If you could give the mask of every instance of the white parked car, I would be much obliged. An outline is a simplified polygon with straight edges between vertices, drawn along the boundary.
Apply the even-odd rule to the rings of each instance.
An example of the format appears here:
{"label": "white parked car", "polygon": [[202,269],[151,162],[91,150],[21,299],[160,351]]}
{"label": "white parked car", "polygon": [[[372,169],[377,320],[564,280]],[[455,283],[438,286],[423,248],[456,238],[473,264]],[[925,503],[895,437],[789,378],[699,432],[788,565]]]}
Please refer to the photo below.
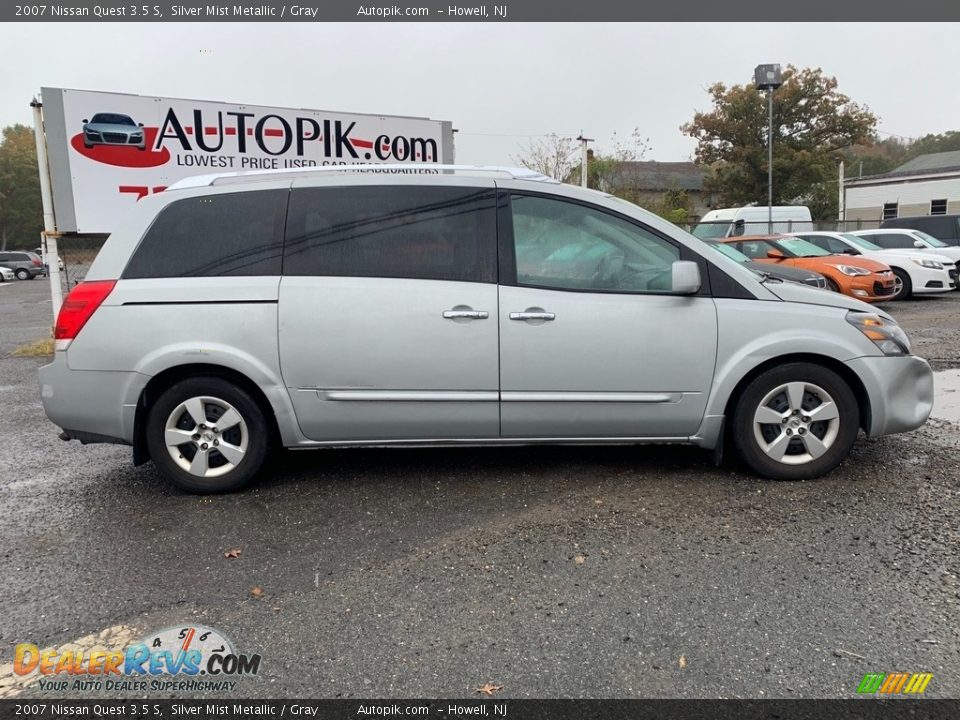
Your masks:
{"label": "white parked car", "polygon": [[0,266],[0,282],[4,282],[13,280],[15,278],[15,274],[13,270],[7,267]]}
{"label": "white parked car", "polygon": [[948,258],[956,264],[958,270],[960,270],[960,246],[949,245],[922,231],[904,228],[892,229],[885,229],[863,230],[855,231],[851,234],[862,237],[886,249],[916,249],[925,253],[941,255]]}
{"label": "white parked car", "polygon": [[890,299],[895,300],[906,299],[915,294],[948,292],[956,287],[957,273],[954,262],[946,256],[915,249],[886,249],[861,236],[848,233],[819,231],[792,234],[835,254],[857,255],[888,264],[895,274],[895,293]]}

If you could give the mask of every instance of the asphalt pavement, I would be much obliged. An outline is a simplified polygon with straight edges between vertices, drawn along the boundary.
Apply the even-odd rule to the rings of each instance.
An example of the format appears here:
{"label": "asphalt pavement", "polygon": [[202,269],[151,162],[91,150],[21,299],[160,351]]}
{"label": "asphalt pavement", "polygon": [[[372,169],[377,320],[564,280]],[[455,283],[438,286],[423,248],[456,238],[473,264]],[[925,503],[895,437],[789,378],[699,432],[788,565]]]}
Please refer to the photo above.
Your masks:
{"label": "asphalt pavement", "polygon": [[[0,287],[0,646],[0,688],[16,642],[59,645],[121,626],[135,636],[195,622],[219,629],[243,652],[263,655],[259,674],[239,679],[233,697],[476,697],[475,688],[488,681],[504,686],[496,697],[852,697],[865,672],[933,672],[928,697],[960,696],[959,425],[936,421],[913,433],[857,443],[850,459],[828,477],[813,482],[779,483],[758,480],[731,463],[717,469],[706,452],[676,447],[586,447],[280,452],[268,478],[237,495],[197,497],[177,492],[149,465],[133,468],[129,448],[61,442],[42,412],[35,372],[44,359],[10,357],[12,348],[49,332],[49,286],[35,280]],[[960,292],[950,296],[888,306],[938,368],[960,367]],[[65,696],[31,686],[22,696]],[[73,693],[73,697],[125,697],[127,693]]]}

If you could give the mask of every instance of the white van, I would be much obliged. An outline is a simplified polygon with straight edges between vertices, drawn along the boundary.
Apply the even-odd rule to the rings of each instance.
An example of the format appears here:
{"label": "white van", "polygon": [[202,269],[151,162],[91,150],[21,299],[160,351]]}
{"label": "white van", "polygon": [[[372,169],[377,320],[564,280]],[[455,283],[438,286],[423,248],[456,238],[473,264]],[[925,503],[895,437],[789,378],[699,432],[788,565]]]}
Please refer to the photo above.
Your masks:
{"label": "white van", "polygon": [[709,211],[691,232],[697,237],[704,239],[729,237],[733,236],[812,231],[813,227],[810,209],[805,206],[772,206],[772,227],[769,226],[768,206],[744,206],[746,207],[718,209]]}

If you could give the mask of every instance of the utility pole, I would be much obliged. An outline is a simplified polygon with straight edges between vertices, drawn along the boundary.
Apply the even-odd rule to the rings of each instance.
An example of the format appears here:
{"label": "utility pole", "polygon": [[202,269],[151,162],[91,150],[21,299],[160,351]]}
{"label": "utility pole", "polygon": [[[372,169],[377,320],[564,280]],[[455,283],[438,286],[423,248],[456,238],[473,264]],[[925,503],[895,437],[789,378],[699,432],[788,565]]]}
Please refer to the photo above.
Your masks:
{"label": "utility pole", "polygon": [[593,142],[594,139],[584,137],[581,130],[581,134],[575,139],[581,143],[581,187],[586,188],[588,187],[588,143]]}

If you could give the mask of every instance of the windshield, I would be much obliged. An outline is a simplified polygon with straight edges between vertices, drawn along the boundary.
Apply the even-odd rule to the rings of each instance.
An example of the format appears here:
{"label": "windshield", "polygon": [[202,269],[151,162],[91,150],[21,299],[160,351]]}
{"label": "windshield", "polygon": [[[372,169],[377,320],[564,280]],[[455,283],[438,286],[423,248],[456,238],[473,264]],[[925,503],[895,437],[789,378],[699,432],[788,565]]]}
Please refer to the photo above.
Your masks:
{"label": "windshield", "polygon": [[726,236],[730,226],[729,222],[724,221],[720,222],[705,222],[697,225],[690,231],[693,235],[701,239],[722,238]]}
{"label": "windshield", "polygon": [[913,231],[915,235],[920,237],[932,247],[947,247],[947,244],[932,236],[922,231],[917,230]]}
{"label": "windshield", "polygon": [[94,115],[91,122],[94,123],[112,124],[125,125],[135,125],[134,121],[128,116],[120,114],[110,113],[99,113]]}
{"label": "windshield", "polygon": [[841,233],[841,237],[855,245],[862,250],[873,251],[879,251],[884,249],[882,247],[862,237],[847,233]]}
{"label": "windshield", "polygon": [[810,257],[829,256],[831,253],[801,238],[793,237],[783,237],[779,238],[773,238],[770,240],[783,250],[796,257]]}
{"label": "windshield", "polygon": [[726,243],[716,243],[712,242],[707,244],[714,249],[718,251],[722,254],[740,263],[747,263],[751,261],[749,257],[741,252],[731,245]]}

